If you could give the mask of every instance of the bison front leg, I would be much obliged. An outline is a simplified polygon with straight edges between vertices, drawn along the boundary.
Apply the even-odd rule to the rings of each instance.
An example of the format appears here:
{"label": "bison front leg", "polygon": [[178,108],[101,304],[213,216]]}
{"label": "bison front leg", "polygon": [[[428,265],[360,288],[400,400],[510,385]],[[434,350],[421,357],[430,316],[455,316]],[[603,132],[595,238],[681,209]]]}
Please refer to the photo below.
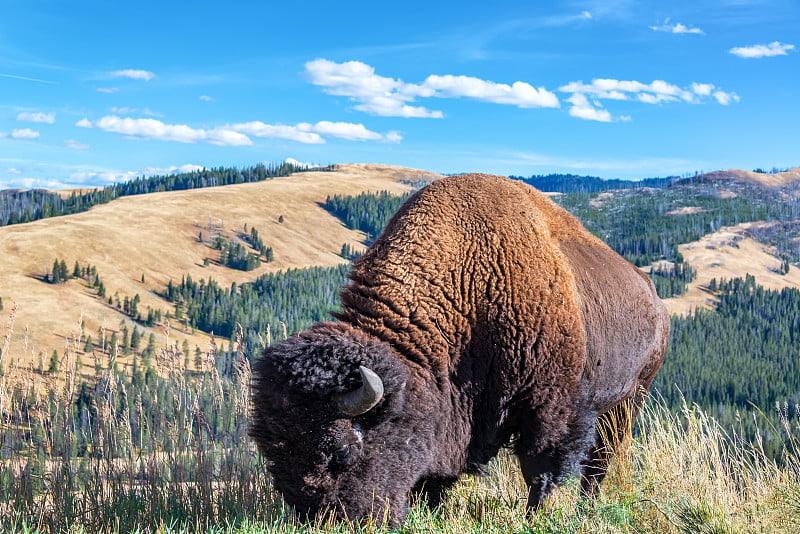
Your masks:
{"label": "bison front leg", "polygon": [[523,432],[516,447],[522,473],[528,487],[527,510],[529,514],[544,506],[549,495],[556,486],[561,484],[569,475],[580,474],[581,464],[594,441],[595,432],[596,414],[588,413],[582,415],[569,425],[567,431],[555,444],[544,447],[540,445],[545,433],[540,431],[539,436]]}

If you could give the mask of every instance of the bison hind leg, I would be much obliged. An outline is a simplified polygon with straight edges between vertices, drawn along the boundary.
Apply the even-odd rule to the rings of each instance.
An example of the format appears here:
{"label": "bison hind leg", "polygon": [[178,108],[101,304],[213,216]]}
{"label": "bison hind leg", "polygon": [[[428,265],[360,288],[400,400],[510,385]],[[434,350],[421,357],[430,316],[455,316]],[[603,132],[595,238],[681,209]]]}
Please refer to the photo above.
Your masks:
{"label": "bison hind leg", "polygon": [[611,460],[615,455],[629,446],[632,433],[632,426],[643,401],[634,397],[622,401],[598,418],[594,442],[589,453],[587,460],[583,463],[581,473],[581,493],[590,498],[595,498],[599,493],[599,488],[605,477]]}
{"label": "bison hind leg", "polygon": [[454,476],[429,476],[419,480],[412,489],[412,494],[419,495],[421,501],[425,503],[430,509],[435,510],[440,506],[443,500],[445,492],[457,482],[458,477]]}
{"label": "bison hind leg", "polygon": [[554,488],[564,482],[568,476],[580,474],[582,462],[594,441],[596,420],[596,412],[586,412],[575,418],[564,435],[553,444],[541,449],[540,444],[545,433],[523,431],[516,443],[515,449],[520,462],[521,469],[528,488],[527,511],[531,513],[545,505],[547,498]]}

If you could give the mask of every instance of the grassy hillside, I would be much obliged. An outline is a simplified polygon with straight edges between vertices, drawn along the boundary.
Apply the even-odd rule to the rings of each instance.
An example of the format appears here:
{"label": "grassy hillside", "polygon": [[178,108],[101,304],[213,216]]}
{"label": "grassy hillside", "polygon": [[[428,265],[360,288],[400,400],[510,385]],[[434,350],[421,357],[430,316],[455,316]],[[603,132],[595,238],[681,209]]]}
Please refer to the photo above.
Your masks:
{"label": "grassy hillside", "polygon": [[[329,194],[355,195],[361,192],[386,190],[399,195],[411,188],[403,182],[432,174],[400,167],[364,165],[345,165],[332,172],[308,172],[261,182],[124,197],[81,213],[0,228],[0,296],[5,308],[0,326],[4,326],[14,302],[18,305],[12,340],[27,347],[12,357],[37,366],[40,351],[48,358],[54,349],[62,353],[65,339],[79,330],[82,317],[84,331],[97,340],[101,326],[109,334],[120,331],[123,320],[131,330],[134,323],[80,281],[73,280],[61,285],[50,285],[36,279],[50,270],[55,259],[64,259],[71,271],[75,261],[95,266],[109,296],[129,297],[140,296],[140,310],[150,308],[173,312],[173,305],[159,297],[169,281],[188,274],[197,280],[212,278],[223,288],[255,279],[258,275],[292,267],[333,266],[346,261],[339,255],[345,242],[357,248],[364,235],[346,228],[322,206]],[[210,247],[213,233],[232,239],[246,227],[256,228],[265,245],[273,248],[274,260],[249,273],[217,264],[220,252]],[[192,350],[207,347],[208,336],[185,330],[180,320],[170,319],[171,342],[187,340]],[[166,321],[159,328],[146,330],[163,338]]]}

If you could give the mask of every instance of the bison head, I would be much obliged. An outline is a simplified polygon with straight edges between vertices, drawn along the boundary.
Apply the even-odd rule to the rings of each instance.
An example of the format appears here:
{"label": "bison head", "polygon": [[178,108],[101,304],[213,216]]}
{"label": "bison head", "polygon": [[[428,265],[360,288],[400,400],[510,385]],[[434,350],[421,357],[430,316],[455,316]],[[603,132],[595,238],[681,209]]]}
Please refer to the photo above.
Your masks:
{"label": "bison head", "polygon": [[408,368],[397,357],[389,345],[341,323],[323,323],[266,349],[262,358],[254,365],[253,414],[251,434],[267,459],[275,487],[301,516],[308,517],[326,511],[351,520],[366,516],[380,519],[387,515],[395,522],[405,517],[408,492],[428,465],[430,434],[426,417],[420,422],[419,414],[407,400],[410,396]]}

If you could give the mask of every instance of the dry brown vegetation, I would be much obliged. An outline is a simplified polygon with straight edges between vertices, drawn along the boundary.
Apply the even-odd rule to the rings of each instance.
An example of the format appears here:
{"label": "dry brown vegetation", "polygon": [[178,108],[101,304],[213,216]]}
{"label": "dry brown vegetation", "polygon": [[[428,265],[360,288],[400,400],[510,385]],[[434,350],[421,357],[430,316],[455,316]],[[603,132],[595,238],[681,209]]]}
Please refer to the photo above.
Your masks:
{"label": "dry brown vegetation", "polygon": [[664,215],[668,216],[673,215],[684,215],[698,213],[705,211],[704,209],[696,206],[687,206],[685,207],[679,208],[665,213]]}

